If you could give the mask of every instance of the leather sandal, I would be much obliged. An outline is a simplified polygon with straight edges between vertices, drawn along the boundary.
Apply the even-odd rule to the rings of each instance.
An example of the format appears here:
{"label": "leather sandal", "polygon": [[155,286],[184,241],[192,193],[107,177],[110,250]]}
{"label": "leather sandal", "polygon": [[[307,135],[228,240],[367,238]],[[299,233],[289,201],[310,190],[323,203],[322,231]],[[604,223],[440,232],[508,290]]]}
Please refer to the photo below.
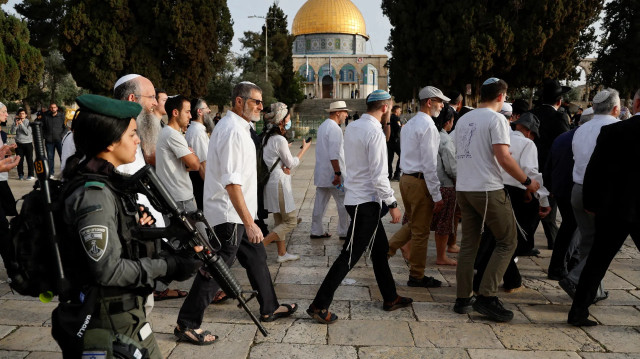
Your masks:
{"label": "leather sandal", "polygon": [[188,293],[189,292],[176,289],[168,289],[168,288],[163,291],[154,291],[154,301],[161,301],[171,299],[177,299],[187,297]]}
{"label": "leather sandal", "polygon": [[269,315],[265,316],[261,316],[260,319],[263,322],[272,322],[278,319],[288,317],[297,311],[298,307],[297,303],[293,303],[292,305],[288,304],[280,304],[288,309],[284,312],[275,312]]}
{"label": "leather sandal", "polygon": [[338,316],[331,312],[326,309],[316,309],[309,307],[306,312],[310,317],[323,324],[332,324],[338,320]]}
{"label": "leather sandal", "polygon": [[201,346],[206,345],[210,345],[217,341],[218,337],[219,336],[213,335],[215,339],[210,341],[206,341],[205,339],[207,335],[212,335],[210,331],[206,330],[201,333],[197,333],[194,329],[186,328],[182,330],[176,327],[174,330],[174,334],[178,339],[178,341],[185,342],[192,344]]}

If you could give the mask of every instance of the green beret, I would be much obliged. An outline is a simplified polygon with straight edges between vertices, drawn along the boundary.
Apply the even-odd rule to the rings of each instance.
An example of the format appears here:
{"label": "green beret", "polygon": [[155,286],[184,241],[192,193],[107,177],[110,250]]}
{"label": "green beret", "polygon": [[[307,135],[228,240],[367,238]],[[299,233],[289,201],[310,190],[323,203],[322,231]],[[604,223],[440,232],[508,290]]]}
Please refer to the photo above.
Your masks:
{"label": "green beret", "polygon": [[113,118],[124,119],[136,118],[142,110],[142,106],[135,102],[125,101],[113,99],[102,96],[90,94],[86,94],[75,98],[80,108],[80,111],[85,110]]}

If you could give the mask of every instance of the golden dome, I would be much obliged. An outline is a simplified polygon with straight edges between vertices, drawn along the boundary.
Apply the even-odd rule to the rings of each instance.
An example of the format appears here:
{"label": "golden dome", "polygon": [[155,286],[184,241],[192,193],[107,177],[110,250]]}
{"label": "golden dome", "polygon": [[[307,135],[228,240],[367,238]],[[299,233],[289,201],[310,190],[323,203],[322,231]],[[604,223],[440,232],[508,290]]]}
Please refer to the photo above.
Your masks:
{"label": "golden dome", "polygon": [[333,33],[354,34],[361,35],[367,38],[365,22],[361,13],[355,5],[349,0],[308,0],[300,9],[293,20],[292,29],[292,34],[295,36],[308,34],[325,33]]}

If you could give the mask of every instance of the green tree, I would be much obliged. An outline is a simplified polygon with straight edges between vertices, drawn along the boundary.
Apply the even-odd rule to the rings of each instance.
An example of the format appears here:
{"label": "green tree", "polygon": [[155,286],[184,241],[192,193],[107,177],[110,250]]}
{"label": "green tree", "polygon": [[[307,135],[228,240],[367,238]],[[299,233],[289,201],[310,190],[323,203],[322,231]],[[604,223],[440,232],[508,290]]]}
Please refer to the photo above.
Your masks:
{"label": "green tree", "polygon": [[31,44],[40,50],[43,56],[48,56],[50,51],[58,49],[58,35],[60,22],[64,14],[64,0],[23,0],[15,5],[15,9],[18,14],[27,19],[27,26],[31,35]]}
{"label": "green tree", "polygon": [[209,84],[207,95],[205,98],[209,105],[216,105],[221,113],[224,106],[228,106],[231,101],[231,95],[233,87],[239,80],[237,78],[235,74],[236,73],[235,60],[232,53],[229,53],[223,67],[215,73]]}
{"label": "green tree", "polygon": [[[44,64],[40,51],[29,44],[29,32],[25,23],[15,17],[0,11],[0,98],[11,100],[22,99],[26,98],[29,86],[38,82],[42,76]],[[26,102],[25,106],[30,106]]]}
{"label": "green tree", "polygon": [[634,0],[611,0],[605,7],[605,14],[603,18],[602,29],[604,33],[599,44],[597,59],[593,65],[590,79],[591,83],[615,88],[620,91],[622,97],[633,98],[633,92],[638,86],[638,69],[640,69],[640,59],[638,55],[638,44],[640,44],[640,23],[638,19],[640,15],[640,1]]}
{"label": "green tree", "polygon": [[225,0],[163,0],[159,1],[147,0],[134,1],[130,0],[67,0],[65,7],[65,14],[61,22],[60,46],[68,68],[81,86],[97,93],[109,94],[116,79],[126,73],[139,73],[147,77],[157,86],[190,97],[206,95],[208,84],[214,73],[223,66],[233,37],[232,20]]}
{"label": "green tree", "polygon": [[481,1],[463,0],[454,2],[409,0],[382,0],[382,9],[392,25],[391,35],[386,49],[393,55],[389,62],[392,93],[398,99],[404,101],[414,98],[419,88],[428,84],[440,87],[462,89],[468,82],[477,90],[483,80],[491,76],[503,78],[513,87],[532,86],[542,81],[544,77],[566,78],[573,75],[581,53],[578,40],[588,38],[589,32],[584,30],[596,19],[603,0],[567,0],[560,2],[553,0],[527,1]]}
{"label": "green tree", "polygon": [[[270,7],[267,13],[268,50],[269,54],[268,64],[269,80],[273,88],[273,96],[279,101],[291,105],[302,102],[304,95],[300,82],[297,78],[293,66],[292,50],[294,38],[288,31],[287,17],[278,5],[274,3]],[[241,42],[244,49],[248,49],[247,54],[239,60],[239,66],[243,69],[243,73],[255,73],[264,72],[265,60],[265,29],[263,25],[262,33],[250,32],[245,32]]]}

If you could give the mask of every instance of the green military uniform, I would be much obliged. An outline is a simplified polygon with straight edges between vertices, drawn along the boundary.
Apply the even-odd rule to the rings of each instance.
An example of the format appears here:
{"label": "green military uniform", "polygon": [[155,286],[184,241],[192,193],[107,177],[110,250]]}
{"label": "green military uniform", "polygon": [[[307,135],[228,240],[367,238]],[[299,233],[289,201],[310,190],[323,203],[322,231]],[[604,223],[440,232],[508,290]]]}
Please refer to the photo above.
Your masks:
{"label": "green military uniform", "polygon": [[[77,187],[65,201],[65,220],[74,236],[68,239],[66,246],[71,246],[79,264],[76,273],[67,273],[73,286],[72,295],[65,301],[61,300],[60,308],[76,302],[78,306],[91,302],[86,298],[95,297],[95,308],[91,307],[81,341],[82,351],[98,358],[114,357],[114,350],[121,348],[130,353],[147,350],[150,358],[162,358],[160,350],[148,323],[144,309],[145,296],[151,292],[156,278],[167,274],[167,263],[165,259],[151,259],[139,248],[141,244],[131,237],[131,229],[137,225],[138,217],[135,202],[129,200],[129,206],[122,200],[126,195],[115,191],[116,186],[109,186],[110,180],[117,177],[112,164],[102,159],[93,157],[81,172],[91,175],[84,178],[84,184]],[[81,109],[116,118],[135,118],[142,108],[135,103],[113,100],[93,95],[83,95],[77,99]],[[81,348],[65,345],[59,340],[65,356],[75,356]]]}

